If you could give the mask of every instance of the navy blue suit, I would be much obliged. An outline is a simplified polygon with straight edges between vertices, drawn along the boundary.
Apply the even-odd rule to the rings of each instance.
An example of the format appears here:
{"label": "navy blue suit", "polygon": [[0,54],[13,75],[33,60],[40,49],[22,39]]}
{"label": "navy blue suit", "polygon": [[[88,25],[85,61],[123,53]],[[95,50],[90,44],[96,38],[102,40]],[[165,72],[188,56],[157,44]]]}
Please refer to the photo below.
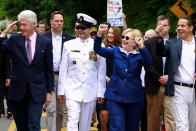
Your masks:
{"label": "navy blue suit", "polygon": [[0,38],[0,53],[9,53],[12,61],[12,70],[10,87],[8,97],[11,102],[12,110],[17,127],[18,131],[27,130],[39,130],[40,126],[39,119],[41,116],[42,106],[46,99],[46,93],[54,90],[53,62],[52,47],[52,41],[46,37],[38,34],[37,33],[35,52],[33,60],[31,64],[29,64],[26,52],[25,45],[25,37],[21,34],[12,34],[8,40],[3,39],[5,38]]}
{"label": "navy blue suit", "polygon": [[121,51],[119,46],[112,49],[104,48],[101,47],[102,37],[96,37],[94,47],[95,52],[102,56],[113,60],[113,73],[110,80],[107,88],[105,94],[106,99],[107,97],[108,103],[107,103],[109,113],[110,125],[110,131],[137,131],[139,126],[139,122],[141,117],[141,113],[143,108],[144,102],[144,94],[142,86],[141,78],[140,77],[142,66],[147,66],[151,64],[152,64],[152,59],[149,53],[146,48],[140,49],[138,53],[135,54],[131,53],[128,55]]}

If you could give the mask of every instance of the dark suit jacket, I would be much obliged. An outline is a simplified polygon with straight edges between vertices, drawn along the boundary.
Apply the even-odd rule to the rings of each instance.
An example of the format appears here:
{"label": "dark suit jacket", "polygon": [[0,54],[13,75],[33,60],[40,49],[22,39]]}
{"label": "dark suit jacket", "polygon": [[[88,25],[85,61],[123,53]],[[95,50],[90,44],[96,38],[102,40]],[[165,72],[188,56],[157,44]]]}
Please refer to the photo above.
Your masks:
{"label": "dark suit jacket", "polygon": [[[5,38],[0,38],[0,53],[9,53],[12,61],[12,69],[11,80],[8,99],[13,100],[20,101],[23,99],[27,92],[27,90],[29,90],[31,95],[32,95],[33,100],[37,102],[45,102],[46,98],[46,92],[50,92],[54,90],[54,86],[53,65],[52,44],[51,40],[44,36],[37,34],[35,51],[34,58],[31,64],[28,63],[28,60],[25,47],[25,37],[21,34],[12,34],[8,40],[3,39]],[[26,85],[29,84],[29,86]]]}
{"label": "dark suit jacket", "polygon": [[[69,41],[67,40],[75,39],[75,36],[73,36],[68,33],[63,31],[62,34],[62,39],[61,52],[61,56],[62,54],[64,42]],[[51,40],[52,38],[52,34],[51,30],[46,31],[43,35],[44,35],[50,38]]]}
{"label": "dark suit jacket", "polygon": [[157,55],[156,52],[156,37],[151,37],[153,38],[150,38],[144,42],[144,44],[147,48],[148,49],[150,54],[151,54],[153,60],[153,64],[147,68],[145,68],[145,90],[146,94],[150,94],[152,95],[157,93],[161,85],[159,81],[158,80],[162,75],[165,75],[168,74],[168,61],[166,58],[165,70],[164,74],[163,73],[163,64],[162,57]]}
{"label": "dark suit jacket", "polygon": [[[182,40],[180,39],[172,39],[168,41],[167,40],[165,47],[162,40],[161,44],[156,42],[156,53],[160,56],[165,56],[169,58],[168,67],[169,65],[168,74],[168,82],[165,88],[165,94],[168,96],[174,96],[174,75],[177,71],[181,61],[182,49]],[[195,45],[196,43],[196,37],[195,39]],[[195,61],[196,63],[196,60]]]}

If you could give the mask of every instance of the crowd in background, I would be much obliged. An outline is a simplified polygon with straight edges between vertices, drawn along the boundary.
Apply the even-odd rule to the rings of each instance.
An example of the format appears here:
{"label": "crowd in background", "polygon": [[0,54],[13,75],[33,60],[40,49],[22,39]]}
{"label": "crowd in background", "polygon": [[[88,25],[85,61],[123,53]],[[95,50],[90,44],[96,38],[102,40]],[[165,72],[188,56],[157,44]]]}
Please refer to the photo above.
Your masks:
{"label": "crowd in background", "polygon": [[[93,123],[98,122],[98,130],[103,131],[159,131],[163,130],[168,131],[196,131],[195,80],[196,76],[195,59],[195,48],[196,40],[194,36],[194,24],[190,16],[184,16],[179,19],[176,29],[177,35],[171,37],[169,33],[170,27],[170,22],[169,17],[162,15],[158,16],[156,29],[149,29],[143,34],[140,30],[127,27],[126,17],[123,13],[123,30],[116,26],[111,26],[110,23],[103,22],[95,28],[97,21],[92,17],[86,14],[80,13],[77,14],[77,20],[73,28],[74,36],[63,30],[64,18],[64,14],[60,11],[55,11],[51,13],[50,22],[51,28],[46,32],[46,23],[42,21],[37,23],[37,18],[35,12],[28,10],[24,10],[18,16],[18,20],[9,24],[5,30],[1,33],[0,40],[0,115],[7,114],[7,118],[13,117],[15,121],[18,131],[40,131],[40,124],[41,112],[46,110],[47,116],[47,131],[60,131],[63,126],[64,115],[68,114],[67,131],[88,131]],[[12,34],[8,39],[7,37],[15,28],[19,23],[19,31]],[[6,97],[8,109],[5,113],[3,101]]]}

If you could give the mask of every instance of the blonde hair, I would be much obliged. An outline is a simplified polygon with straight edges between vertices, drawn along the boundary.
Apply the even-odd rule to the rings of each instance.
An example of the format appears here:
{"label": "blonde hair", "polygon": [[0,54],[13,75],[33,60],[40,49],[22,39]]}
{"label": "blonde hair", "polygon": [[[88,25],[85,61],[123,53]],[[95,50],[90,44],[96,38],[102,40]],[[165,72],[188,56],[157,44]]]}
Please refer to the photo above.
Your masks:
{"label": "blonde hair", "polygon": [[[142,32],[138,29],[134,29],[128,28],[124,30],[122,34],[123,35],[128,34],[126,33],[131,33],[131,37],[130,35],[131,39],[134,39],[138,37],[142,37],[143,39],[143,35]],[[137,45],[132,48],[138,50],[138,46]]]}
{"label": "blonde hair", "polygon": [[143,36],[142,32],[138,29],[134,29],[128,28],[125,30],[124,30],[122,34],[125,35],[125,34],[130,32],[132,35],[132,39],[135,39],[137,37],[143,37]]}

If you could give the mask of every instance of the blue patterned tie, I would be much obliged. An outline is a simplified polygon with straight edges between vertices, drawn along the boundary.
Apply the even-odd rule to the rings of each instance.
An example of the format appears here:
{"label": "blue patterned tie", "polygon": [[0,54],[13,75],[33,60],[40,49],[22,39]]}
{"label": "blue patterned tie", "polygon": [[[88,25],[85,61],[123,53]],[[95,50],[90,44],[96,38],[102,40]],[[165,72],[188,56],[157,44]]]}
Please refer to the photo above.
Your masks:
{"label": "blue patterned tie", "polygon": [[29,63],[29,65],[32,61],[32,53],[31,46],[31,42],[30,38],[26,38],[27,45],[26,50],[27,55]]}

